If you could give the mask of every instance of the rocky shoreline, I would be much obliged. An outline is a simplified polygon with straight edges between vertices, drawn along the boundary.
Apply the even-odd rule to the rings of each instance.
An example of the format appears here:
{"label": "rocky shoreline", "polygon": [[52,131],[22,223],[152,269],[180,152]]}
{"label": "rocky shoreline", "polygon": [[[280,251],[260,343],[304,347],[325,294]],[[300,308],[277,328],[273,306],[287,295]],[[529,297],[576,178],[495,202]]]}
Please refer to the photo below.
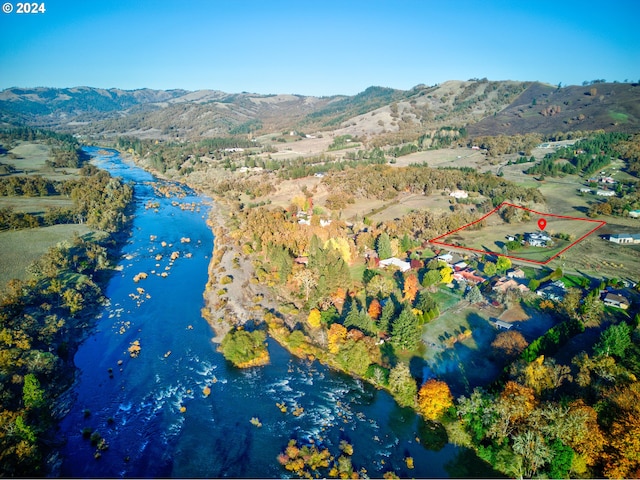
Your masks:
{"label": "rocky shoreline", "polygon": [[217,201],[211,209],[207,222],[214,234],[214,248],[208,271],[209,278],[204,293],[205,306],[202,311],[203,316],[214,330],[217,335],[212,339],[216,343],[220,343],[224,337],[232,328],[242,326],[250,323],[259,324],[264,322],[264,312],[275,308],[276,304],[267,288],[253,281],[253,267],[250,257],[244,254],[238,244],[230,235],[225,222],[228,216],[228,208]]}

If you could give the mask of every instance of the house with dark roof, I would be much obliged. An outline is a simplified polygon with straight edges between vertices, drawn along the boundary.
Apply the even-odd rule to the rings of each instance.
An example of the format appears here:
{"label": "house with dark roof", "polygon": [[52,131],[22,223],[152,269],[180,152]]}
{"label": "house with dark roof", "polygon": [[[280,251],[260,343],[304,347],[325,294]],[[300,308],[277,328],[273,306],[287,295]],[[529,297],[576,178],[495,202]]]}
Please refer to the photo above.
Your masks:
{"label": "house with dark roof", "polygon": [[604,292],[602,299],[605,305],[623,309],[625,310],[629,308],[631,302],[627,298],[621,295],[608,292]]}
{"label": "house with dark roof", "polygon": [[622,234],[613,234],[609,235],[609,241],[619,244],[640,244],[640,233],[632,234],[620,233]]}

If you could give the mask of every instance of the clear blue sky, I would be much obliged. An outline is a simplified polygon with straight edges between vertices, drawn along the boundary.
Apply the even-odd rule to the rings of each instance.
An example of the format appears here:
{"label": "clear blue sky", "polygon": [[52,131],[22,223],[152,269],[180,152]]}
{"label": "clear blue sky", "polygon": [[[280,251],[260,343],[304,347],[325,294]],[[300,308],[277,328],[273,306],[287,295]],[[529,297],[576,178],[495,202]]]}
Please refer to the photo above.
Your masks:
{"label": "clear blue sky", "polygon": [[500,1],[488,0],[338,0],[256,1],[240,0],[46,0],[46,13],[34,15],[0,14],[0,89],[14,86],[29,87],[39,86],[66,87],[83,85],[108,88],[215,89],[228,92],[295,93],[310,95],[355,94],[372,85],[406,89],[421,83],[430,85],[448,80],[486,77],[492,80],[535,80],[556,84],[579,84],[588,79],[640,80],[640,0],[577,1],[517,0]]}

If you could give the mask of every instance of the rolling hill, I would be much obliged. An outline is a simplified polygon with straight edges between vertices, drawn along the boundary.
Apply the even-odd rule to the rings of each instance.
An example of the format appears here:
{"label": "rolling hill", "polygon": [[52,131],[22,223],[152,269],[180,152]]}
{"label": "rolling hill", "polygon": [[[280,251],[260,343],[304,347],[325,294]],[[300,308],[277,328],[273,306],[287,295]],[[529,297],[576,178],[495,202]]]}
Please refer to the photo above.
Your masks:
{"label": "rolling hill", "polygon": [[395,142],[410,141],[443,127],[465,128],[470,136],[524,133],[535,132],[548,134],[560,131],[595,129],[633,131],[640,129],[640,87],[636,84],[601,83],[587,86],[569,86],[560,88],[535,82],[474,80],[450,81],[434,86],[419,85],[407,91],[381,87],[371,87],[354,96],[317,97],[283,94],[227,93],[215,90],[126,90],[79,87],[62,89],[48,88],[10,88],[0,92],[0,124],[44,127],[75,134],[108,136],[129,135],[142,138],[175,139],[201,138],[243,134],[256,134],[295,130],[308,132],[330,130],[337,134],[349,134],[372,138],[391,139]]}

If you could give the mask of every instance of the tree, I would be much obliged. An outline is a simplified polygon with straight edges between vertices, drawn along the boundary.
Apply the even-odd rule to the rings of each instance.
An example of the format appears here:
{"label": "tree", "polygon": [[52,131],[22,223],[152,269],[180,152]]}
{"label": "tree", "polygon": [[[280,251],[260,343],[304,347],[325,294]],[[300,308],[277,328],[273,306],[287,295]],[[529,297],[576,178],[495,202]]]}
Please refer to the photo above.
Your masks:
{"label": "tree", "polygon": [[374,320],[377,320],[380,316],[382,311],[382,307],[378,299],[374,298],[371,302],[368,309],[368,313],[370,317]]}
{"label": "tree", "polygon": [[468,301],[473,304],[479,303],[483,301],[483,297],[481,293],[479,288],[475,285],[469,289],[464,298]]}
{"label": "tree", "polygon": [[38,408],[44,405],[44,390],[41,388],[40,383],[33,373],[30,373],[24,376],[23,395],[23,402],[26,409]]}
{"label": "tree", "polygon": [[344,324],[345,327],[354,327],[358,329],[368,335],[374,334],[376,330],[374,323],[370,316],[363,310],[358,309],[355,302],[345,319]]}
{"label": "tree", "polygon": [[594,355],[603,355],[605,356],[612,355],[622,359],[627,348],[631,346],[631,327],[625,323],[621,323],[616,325],[612,325],[603,332],[601,333],[599,341],[594,348]]}
{"label": "tree", "polygon": [[221,349],[224,357],[238,367],[261,365],[269,361],[268,351],[265,344],[266,336],[264,331],[257,330],[253,332],[249,332],[245,330],[238,330],[227,333],[221,344]]}
{"label": "tree", "polygon": [[514,439],[513,448],[514,452],[523,456],[525,463],[525,477],[533,477],[539,469],[552,459],[552,453],[541,434],[533,430],[527,430],[517,435]]}
{"label": "tree", "polygon": [[313,328],[319,328],[321,325],[321,314],[319,310],[314,308],[310,311],[307,319],[307,323]]}
{"label": "tree", "polygon": [[518,356],[528,345],[528,344],[524,337],[521,333],[514,330],[508,330],[497,335],[496,339],[492,342],[491,346],[496,349],[501,351],[506,357],[512,359]]}
{"label": "tree", "polygon": [[584,323],[590,325],[598,325],[600,322],[604,314],[604,304],[597,296],[593,295],[588,295],[584,299],[580,309],[581,316]]}
{"label": "tree", "polygon": [[435,270],[430,270],[426,272],[423,278],[422,284],[424,287],[428,287],[436,284],[441,281],[442,278],[439,271],[434,269]]}
{"label": "tree", "polygon": [[426,418],[430,420],[436,420],[449,408],[453,405],[453,397],[446,382],[434,379],[430,379],[422,385],[418,393],[418,408],[420,413]]}
{"label": "tree", "polygon": [[454,277],[453,276],[453,269],[448,266],[443,268],[440,271],[441,282],[445,284],[448,284],[452,282]]}
{"label": "tree", "polygon": [[382,275],[378,275],[373,277],[369,283],[366,288],[367,295],[371,297],[375,297],[382,298],[388,297],[395,288],[394,282],[390,279]]}
{"label": "tree", "polygon": [[409,306],[405,306],[400,314],[393,324],[392,329],[392,335],[391,342],[397,347],[401,349],[412,350],[416,348],[421,338],[419,323],[417,318]]}
{"label": "tree", "polygon": [[378,257],[382,260],[392,257],[392,252],[391,243],[389,235],[385,232],[384,232],[378,236],[376,243],[376,250],[378,254]]}
{"label": "tree", "polygon": [[378,327],[381,332],[388,333],[390,324],[395,314],[395,306],[393,301],[389,297],[383,306],[381,315],[378,323]]}
{"label": "tree", "polygon": [[297,271],[293,276],[294,281],[298,284],[300,288],[304,293],[305,297],[305,301],[308,301],[310,292],[318,285],[317,278],[311,270],[306,268]]}
{"label": "tree", "polygon": [[419,285],[418,280],[415,274],[411,274],[406,277],[403,290],[404,296],[404,300],[413,303],[417,294]]}
{"label": "tree", "polygon": [[579,311],[580,305],[582,298],[582,292],[577,288],[572,287],[568,289],[563,299],[559,305],[561,313],[562,311],[568,318],[575,319],[579,319]]}
{"label": "tree", "polygon": [[498,271],[503,272],[511,268],[512,264],[510,259],[509,258],[504,256],[500,256],[497,260],[496,266]]}
{"label": "tree", "polygon": [[345,341],[346,340],[347,330],[345,327],[337,323],[333,323],[329,329],[327,333],[327,337],[328,347],[329,352],[333,354],[337,354],[340,348]]}
{"label": "tree", "polygon": [[415,381],[411,375],[408,365],[400,361],[396,366],[391,369],[389,376],[389,387],[392,394],[400,406],[414,406],[416,400],[417,386]]}
{"label": "tree", "polygon": [[486,275],[491,276],[495,275],[497,271],[497,268],[495,263],[488,261],[486,261],[483,267],[483,271]]}

